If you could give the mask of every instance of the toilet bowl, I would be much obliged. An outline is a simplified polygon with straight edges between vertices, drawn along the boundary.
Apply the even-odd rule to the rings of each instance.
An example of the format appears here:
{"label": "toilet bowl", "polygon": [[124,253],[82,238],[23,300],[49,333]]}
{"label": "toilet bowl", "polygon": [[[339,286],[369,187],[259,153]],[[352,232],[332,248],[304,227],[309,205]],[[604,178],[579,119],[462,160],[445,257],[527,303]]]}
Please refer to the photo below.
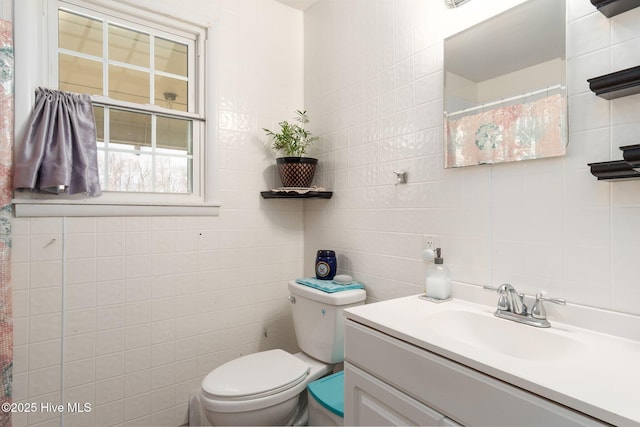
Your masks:
{"label": "toilet bowl", "polygon": [[303,425],[307,423],[307,384],[333,373],[334,365],[344,360],[344,322],[342,311],[349,307],[363,304],[367,294],[362,289],[342,291],[331,294],[290,282],[290,287],[294,327],[301,352],[292,354],[280,349],[264,351],[247,355],[226,363],[210,372],[203,380],[199,398],[205,418],[213,425]]}
{"label": "toilet bowl", "polygon": [[202,383],[201,403],[205,416],[212,425],[293,425],[297,418],[301,419],[307,415],[298,410],[301,394],[306,393],[306,388],[309,383],[332,372],[333,366],[313,359],[301,352],[292,354],[280,349],[276,349],[252,354],[233,360],[211,372]]}

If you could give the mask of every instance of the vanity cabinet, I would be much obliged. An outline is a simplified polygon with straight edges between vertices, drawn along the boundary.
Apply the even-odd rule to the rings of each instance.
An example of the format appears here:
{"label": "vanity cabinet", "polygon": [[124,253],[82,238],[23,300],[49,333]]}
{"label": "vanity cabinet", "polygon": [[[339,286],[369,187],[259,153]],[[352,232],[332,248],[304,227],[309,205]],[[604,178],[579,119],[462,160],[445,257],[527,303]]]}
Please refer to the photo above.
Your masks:
{"label": "vanity cabinet", "polygon": [[349,407],[351,408],[346,425],[383,426],[461,426],[447,417],[406,394],[351,364],[346,361],[345,366],[346,381],[345,388],[351,390]]}
{"label": "vanity cabinet", "polygon": [[345,325],[345,425],[436,425],[445,426],[466,425],[571,426],[601,426],[608,425],[586,415],[499,380],[444,357],[403,341],[347,318]]}

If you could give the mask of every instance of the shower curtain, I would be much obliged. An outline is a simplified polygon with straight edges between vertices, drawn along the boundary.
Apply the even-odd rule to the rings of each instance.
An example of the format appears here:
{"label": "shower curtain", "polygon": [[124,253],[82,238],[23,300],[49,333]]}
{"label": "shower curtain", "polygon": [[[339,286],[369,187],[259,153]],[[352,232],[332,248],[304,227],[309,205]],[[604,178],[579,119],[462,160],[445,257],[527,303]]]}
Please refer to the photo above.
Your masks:
{"label": "shower curtain", "polygon": [[[1,389],[0,403],[11,402],[12,390],[13,333],[10,275],[10,265],[11,227],[10,222],[11,216],[12,184],[13,134],[13,59],[12,24],[8,21],[0,20],[0,385]],[[11,412],[0,411],[0,427],[11,426]]]}
{"label": "shower curtain", "polygon": [[567,138],[566,125],[566,97],[562,94],[554,94],[538,100],[499,107],[454,119],[450,117],[445,118],[445,130],[447,145],[445,152],[445,167],[456,167],[533,159],[560,156],[566,153]]}

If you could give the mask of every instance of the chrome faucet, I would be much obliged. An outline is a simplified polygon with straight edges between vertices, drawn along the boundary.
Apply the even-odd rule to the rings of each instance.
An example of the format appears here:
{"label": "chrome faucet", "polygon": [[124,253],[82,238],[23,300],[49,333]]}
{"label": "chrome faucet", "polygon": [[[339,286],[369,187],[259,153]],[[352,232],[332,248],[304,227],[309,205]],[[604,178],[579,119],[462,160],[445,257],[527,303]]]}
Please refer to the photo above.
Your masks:
{"label": "chrome faucet", "polygon": [[562,305],[566,305],[566,300],[557,298],[549,298],[544,296],[540,293],[536,293],[536,301],[532,308],[530,313],[524,301],[524,294],[518,293],[512,285],[508,284],[503,284],[497,288],[489,286],[483,286],[484,289],[495,290],[499,294],[499,298],[496,311],[494,316],[537,327],[541,327],[546,328],[551,326],[546,317],[546,312],[543,305],[543,300]]}
{"label": "chrome faucet", "polygon": [[520,315],[527,315],[527,308],[524,302],[524,294],[519,294],[513,286],[509,284],[504,284],[496,289],[500,297],[498,304],[498,309]]}

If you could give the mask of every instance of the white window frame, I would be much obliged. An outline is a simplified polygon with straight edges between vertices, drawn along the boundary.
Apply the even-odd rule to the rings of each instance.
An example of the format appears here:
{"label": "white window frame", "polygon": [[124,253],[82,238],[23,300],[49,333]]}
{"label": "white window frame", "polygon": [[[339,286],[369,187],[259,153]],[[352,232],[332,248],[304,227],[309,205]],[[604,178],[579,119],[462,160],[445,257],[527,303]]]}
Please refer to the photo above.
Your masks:
{"label": "white window frame", "polygon": [[[216,41],[214,26],[198,18],[182,16],[174,10],[162,11],[155,1],[148,2],[136,0],[134,6],[126,0],[50,0],[34,1],[14,2],[14,46],[17,53],[15,63],[15,124],[16,144],[20,143],[34,104],[34,90],[40,86],[56,89],[58,84],[57,13],[59,7],[84,14],[94,11],[114,17],[116,22],[128,22],[148,27],[154,27],[182,38],[196,38],[197,59],[195,64],[196,84],[189,90],[196,102],[194,113],[179,112],[152,105],[144,106],[151,112],[160,114],[169,112],[173,115],[181,115],[194,121],[194,132],[201,132],[201,142],[197,148],[194,143],[193,182],[194,194],[132,193],[103,191],[102,197],[88,198],[80,196],[61,196],[24,192],[15,192],[13,201],[16,216],[126,216],[138,215],[149,216],[174,215],[218,215],[220,204],[217,197],[216,178],[217,167],[214,142],[217,128],[216,99],[215,45]],[[136,109],[137,104],[114,100],[103,96],[93,96],[91,100],[98,104]]]}

